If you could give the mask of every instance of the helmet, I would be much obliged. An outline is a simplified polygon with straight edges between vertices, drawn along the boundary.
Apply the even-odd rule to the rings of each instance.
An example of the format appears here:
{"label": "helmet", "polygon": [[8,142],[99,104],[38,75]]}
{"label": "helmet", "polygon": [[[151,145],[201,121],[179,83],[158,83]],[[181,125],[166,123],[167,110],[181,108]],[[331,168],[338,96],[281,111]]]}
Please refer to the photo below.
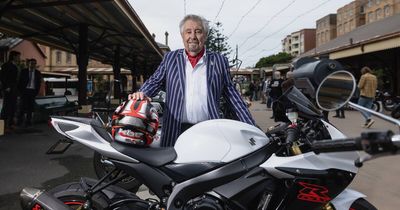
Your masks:
{"label": "helmet", "polygon": [[153,140],[153,136],[156,134],[158,127],[159,122],[157,112],[148,100],[140,100],[132,99],[121,104],[115,111],[112,118],[112,135],[114,140],[120,142],[126,143],[138,146],[147,146],[151,144]]}

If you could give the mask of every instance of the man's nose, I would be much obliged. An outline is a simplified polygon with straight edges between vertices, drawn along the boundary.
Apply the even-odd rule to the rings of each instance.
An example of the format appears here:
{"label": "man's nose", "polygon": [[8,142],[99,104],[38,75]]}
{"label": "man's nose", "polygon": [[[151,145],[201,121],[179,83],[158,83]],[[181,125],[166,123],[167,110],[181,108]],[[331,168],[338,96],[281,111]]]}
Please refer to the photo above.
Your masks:
{"label": "man's nose", "polygon": [[195,33],[196,32],[191,32],[193,33],[190,33],[189,37],[193,39],[195,39],[196,38]]}

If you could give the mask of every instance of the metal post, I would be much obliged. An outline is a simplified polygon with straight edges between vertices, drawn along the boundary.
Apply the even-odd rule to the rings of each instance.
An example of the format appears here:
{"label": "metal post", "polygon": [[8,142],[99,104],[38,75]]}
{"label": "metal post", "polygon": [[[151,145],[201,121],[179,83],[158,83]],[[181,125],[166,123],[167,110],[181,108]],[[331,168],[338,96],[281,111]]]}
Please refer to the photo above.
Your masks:
{"label": "metal post", "polygon": [[131,71],[132,81],[132,87],[131,91],[134,92],[138,91],[137,90],[137,77],[138,75],[136,71],[138,71],[134,68],[133,67]]}
{"label": "metal post", "polygon": [[79,105],[86,105],[87,103],[87,67],[89,59],[88,38],[88,25],[84,24],[80,24],[79,27],[79,46],[77,59],[77,63],[79,68],[78,75],[79,84],[78,101]]}
{"label": "metal post", "polygon": [[115,48],[114,55],[113,69],[114,77],[114,99],[120,99],[121,97],[121,88],[122,82],[121,84],[120,65],[120,46],[116,46]]}

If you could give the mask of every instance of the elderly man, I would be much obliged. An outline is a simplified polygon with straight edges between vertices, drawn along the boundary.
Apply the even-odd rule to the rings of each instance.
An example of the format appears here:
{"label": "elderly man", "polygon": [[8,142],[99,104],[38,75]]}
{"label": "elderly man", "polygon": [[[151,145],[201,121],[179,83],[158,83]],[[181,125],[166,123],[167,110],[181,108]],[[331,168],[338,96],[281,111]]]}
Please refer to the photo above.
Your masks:
{"label": "elderly man", "polygon": [[204,46],[209,29],[208,22],[202,17],[195,15],[187,15],[180,23],[180,30],[185,49],[181,49],[167,53],[156,71],[144,84],[139,91],[130,95],[131,98],[140,99],[154,96],[164,84],[166,88],[166,100],[163,118],[163,133],[161,139],[161,146],[166,147],[174,146],[175,142],[179,135],[194,124],[207,120],[220,118],[219,113],[219,101],[222,95],[226,99],[227,103],[238,119],[243,122],[254,125],[254,121],[245,104],[241,97],[235,88],[230,78],[229,66],[227,58],[217,53],[207,51]]}

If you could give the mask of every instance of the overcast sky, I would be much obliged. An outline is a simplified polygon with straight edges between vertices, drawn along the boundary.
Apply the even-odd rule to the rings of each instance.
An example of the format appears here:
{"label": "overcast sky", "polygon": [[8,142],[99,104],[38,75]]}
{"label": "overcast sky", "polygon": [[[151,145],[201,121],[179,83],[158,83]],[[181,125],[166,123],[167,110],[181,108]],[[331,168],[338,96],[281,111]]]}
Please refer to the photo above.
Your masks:
{"label": "overcast sky", "polygon": [[[234,51],[237,44],[239,47],[239,57],[243,62],[242,67],[254,66],[259,58],[278,53],[281,51],[281,41],[286,35],[304,28],[316,28],[316,20],[330,13],[336,13],[337,9],[351,2],[351,0],[128,0],[150,32],[156,34],[156,42],[165,43],[165,32],[168,31],[169,35],[169,46],[172,50],[183,48],[183,44],[180,36],[178,24],[185,14],[197,14],[203,16],[213,24],[220,21],[223,25],[223,34],[229,37],[228,43]],[[233,57],[234,53],[230,56]]]}

